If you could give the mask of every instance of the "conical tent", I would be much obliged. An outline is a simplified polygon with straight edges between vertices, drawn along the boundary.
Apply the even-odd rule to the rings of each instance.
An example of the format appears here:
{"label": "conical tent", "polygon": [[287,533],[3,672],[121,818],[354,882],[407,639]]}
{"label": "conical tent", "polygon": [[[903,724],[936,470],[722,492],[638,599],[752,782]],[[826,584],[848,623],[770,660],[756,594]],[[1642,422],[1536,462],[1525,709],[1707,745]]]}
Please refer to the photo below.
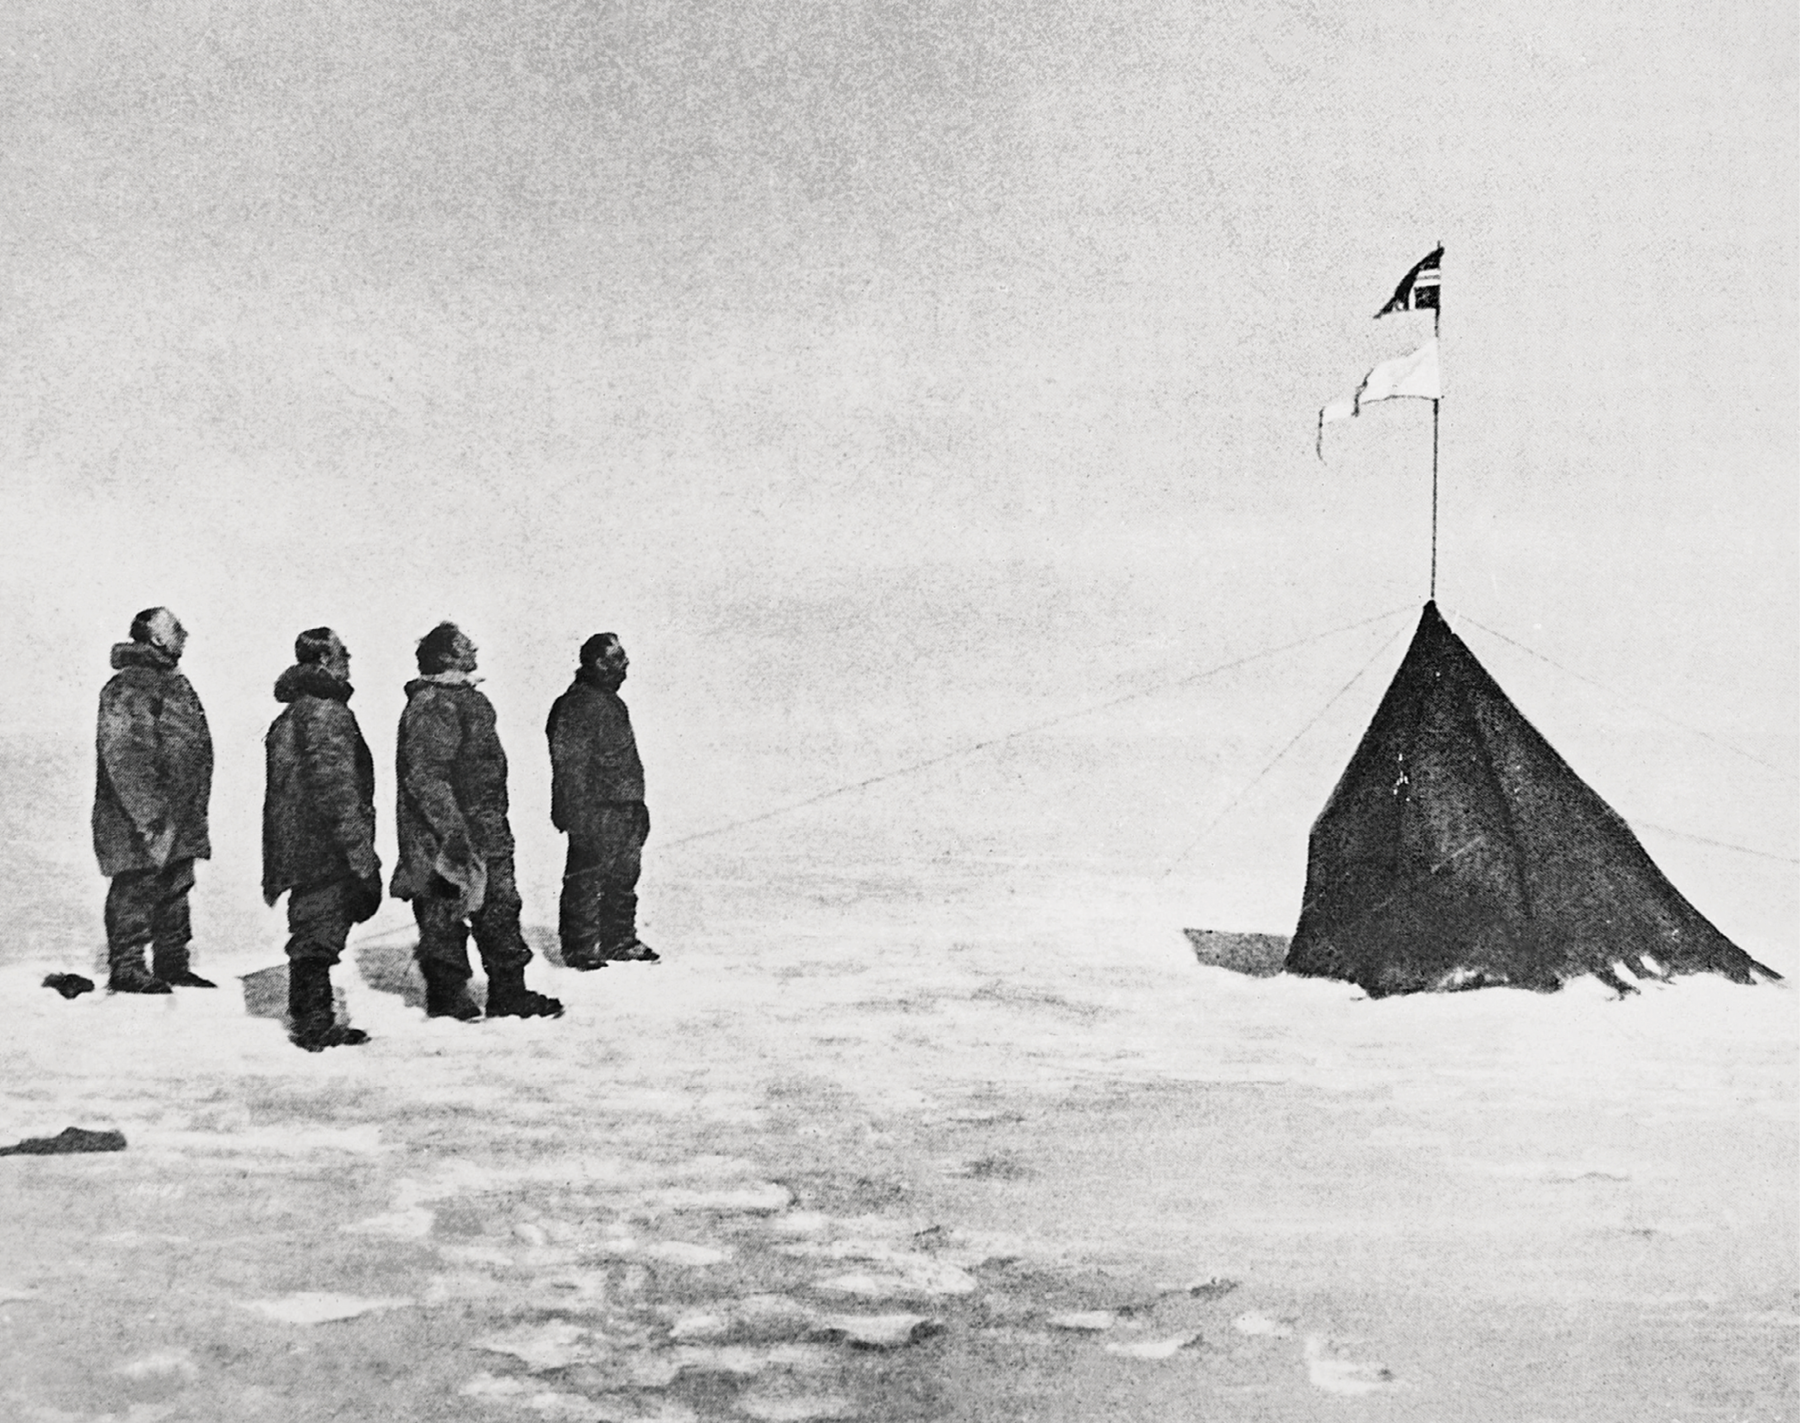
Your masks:
{"label": "conical tent", "polygon": [[1625,991],[1613,965],[1621,962],[1641,978],[1708,971],[1753,984],[1752,971],[1778,978],[1727,939],[1668,882],[1626,824],[1530,725],[1428,601],[1412,644],[1354,755],[1311,831],[1305,901],[1285,965],[1288,972],[1356,981],[1373,996],[1505,984],[1549,991],[1588,972]]}

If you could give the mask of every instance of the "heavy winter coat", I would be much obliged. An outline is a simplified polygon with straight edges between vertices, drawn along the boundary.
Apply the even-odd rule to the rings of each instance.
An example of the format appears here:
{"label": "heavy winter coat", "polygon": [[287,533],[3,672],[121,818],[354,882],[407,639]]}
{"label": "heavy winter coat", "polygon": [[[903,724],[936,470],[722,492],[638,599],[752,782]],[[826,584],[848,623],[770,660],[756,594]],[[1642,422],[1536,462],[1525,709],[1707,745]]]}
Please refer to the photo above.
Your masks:
{"label": "heavy winter coat", "polygon": [[397,750],[399,859],[390,889],[395,898],[410,899],[429,887],[434,873],[467,890],[490,857],[511,856],[514,844],[508,820],[507,760],[497,735],[495,712],[487,697],[469,683],[441,676],[414,680],[405,685],[409,702],[400,719]]}
{"label": "heavy winter coat", "polygon": [[[191,684],[176,668],[176,660],[152,644],[129,642],[115,645],[110,658],[116,672],[100,693],[96,735],[97,769],[92,825],[94,848],[101,872],[108,876],[157,868],[183,859],[210,858],[208,812],[214,753],[206,717]],[[161,836],[167,840],[167,853],[158,860],[151,847]]]}
{"label": "heavy winter coat", "polygon": [[626,704],[592,669],[583,668],[565,693],[553,705],[546,726],[552,769],[552,819],[555,826],[578,839],[595,839],[600,833],[599,821],[602,810],[624,803],[642,803],[646,797],[644,773]]}
{"label": "heavy winter coat", "polygon": [[263,820],[263,895],[270,905],[285,891],[353,876],[361,881],[379,880],[380,866],[374,847],[375,819],[373,762],[355,716],[346,704],[354,693],[351,684],[314,663],[289,667],[275,682],[274,696],[287,707],[273,722],[266,736],[266,775]]}

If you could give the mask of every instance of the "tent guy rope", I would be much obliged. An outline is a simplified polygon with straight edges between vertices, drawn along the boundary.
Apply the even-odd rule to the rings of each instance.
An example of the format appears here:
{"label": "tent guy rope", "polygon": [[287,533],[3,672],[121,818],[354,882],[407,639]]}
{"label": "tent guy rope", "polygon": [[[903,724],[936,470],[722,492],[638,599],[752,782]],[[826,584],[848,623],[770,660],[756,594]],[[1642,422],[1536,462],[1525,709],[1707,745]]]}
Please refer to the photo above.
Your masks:
{"label": "tent guy rope", "polygon": [[888,781],[919,773],[951,760],[972,755],[1051,728],[1187,685],[1262,660],[1383,621],[1411,610],[1400,608],[1274,647],[1253,652],[1155,686],[1130,692],[1096,704],[1080,708],[850,783],[729,823],[685,835],[662,846],[665,851],[724,834]]}

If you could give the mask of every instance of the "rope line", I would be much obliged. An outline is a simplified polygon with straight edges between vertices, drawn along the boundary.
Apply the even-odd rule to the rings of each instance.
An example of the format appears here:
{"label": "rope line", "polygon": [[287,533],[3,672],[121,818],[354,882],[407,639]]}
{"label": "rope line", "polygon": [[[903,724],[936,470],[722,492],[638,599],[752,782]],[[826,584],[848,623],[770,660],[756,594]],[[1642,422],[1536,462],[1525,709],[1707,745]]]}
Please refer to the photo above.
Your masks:
{"label": "rope line", "polygon": [[1772,770],[1789,779],[1800,780],[1800,776],[1793,771],[1766,760],[1712,733],[1668,715],[1640,700],[1584,674],[1563,666],[1555,660],[1516,640],[1494,630],[1465,613],[1458,612],[1459,619],[1540,660],[1566,675],[1596,688],[1626,703],[1637,707],[1676,727],[1715,744],[1762,767]]}
{"label": "rope line", "polygon": [[1713,839],[1678,830],[1652,822],[1640,821],[1628,822],[1634,827],[1639,826],[1678,838],[1757,857],[1790,864],[1800,864],[1800,858]]}
{"label": "rope line", "polygon": [[1278,646],[1255,652],[1153,687],[1127,693],[1097,704],[1075,710],[838,787],[727,824],[695,832],[663,844],[664,851],[721,835],[894,779],[916,774],[951,760],[970,755],[1135,701],[1197,682],[1216,675],[1410,612],[1410,605]]}
{"label": "rope line", "polygon": [[1251,792],[1273,768],[1365,674],[1395,641],[1399,634],[1399,629],[1390,634],[1353,676],[1329,698],[1308,721],[1206,825],[1196,837],[1174,858],[1158,879],[1166,879]]}

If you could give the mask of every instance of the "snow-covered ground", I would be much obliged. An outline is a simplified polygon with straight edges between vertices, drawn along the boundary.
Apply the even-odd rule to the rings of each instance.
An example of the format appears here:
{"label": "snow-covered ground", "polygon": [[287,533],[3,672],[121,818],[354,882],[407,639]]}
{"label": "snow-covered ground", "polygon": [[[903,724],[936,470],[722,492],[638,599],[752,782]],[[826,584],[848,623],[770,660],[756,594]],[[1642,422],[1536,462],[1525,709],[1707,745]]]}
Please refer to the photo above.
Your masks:
{"label": "snow-covered ground", "polygon": [[9,1357],[0,1412],[18,1420],[617,1419],[1784,1418],[1792,1415],[1796,1364],[1796,1018],[1793,990],[1694,978],[1620,1002],[1591,980],[1549,997],[1501,991],[1371,1002],[1343,984],[1245,978],[1197,966],[1178,930],[1194,917],[1176,889],[1062,868],[759,863],[741,848],[652,860],[650,937],[667,961],[580,976],[539,958],[531,981],[568,1002],[562,1021],[427,1022],[407,967],[405,918],[386,910],[336,975],[369,1046],[308,1056],[288,1044],[257,972],[280,963],[276,915],[253,948],[201,956],[220,991],[66,1001],[38,985],[47,971],[93,971],[91,944],[34,949],[0,966],[7,1022],[0,1118],[11,1137],[116,1126],[130,1143],[120,1154],[4,1160],[0,1319]]}

